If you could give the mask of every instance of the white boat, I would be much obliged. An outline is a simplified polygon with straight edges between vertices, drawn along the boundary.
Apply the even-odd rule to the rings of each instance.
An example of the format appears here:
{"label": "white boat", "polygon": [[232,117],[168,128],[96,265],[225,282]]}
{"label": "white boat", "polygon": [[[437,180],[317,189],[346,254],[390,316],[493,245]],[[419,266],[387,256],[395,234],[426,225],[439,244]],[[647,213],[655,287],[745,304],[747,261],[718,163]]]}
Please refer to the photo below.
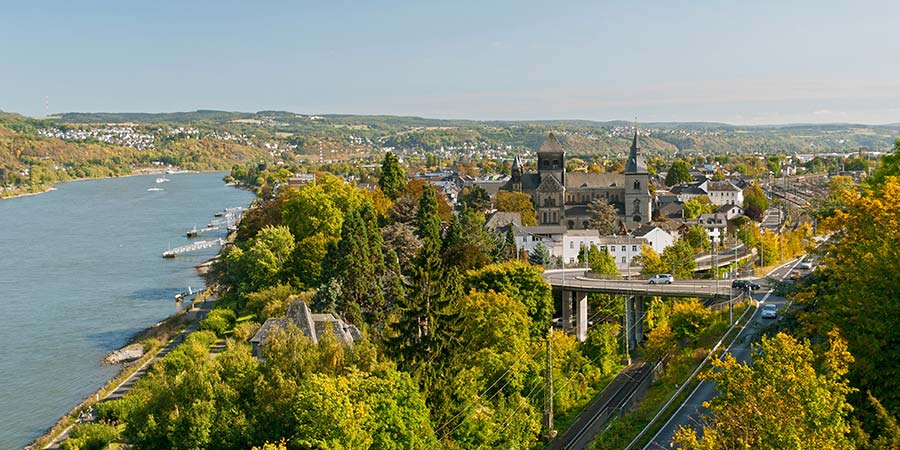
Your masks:
{"label": "white boat", "polygon": [[170,179],[163,177],[159,177],[154,181],[157,183],[162,183],[170,181]]}
{"label": "white boat", "polygon": [[163,191],[165,190],[161,188],[157,188],[155,187],[153,188],[148,188],[147,191]]}

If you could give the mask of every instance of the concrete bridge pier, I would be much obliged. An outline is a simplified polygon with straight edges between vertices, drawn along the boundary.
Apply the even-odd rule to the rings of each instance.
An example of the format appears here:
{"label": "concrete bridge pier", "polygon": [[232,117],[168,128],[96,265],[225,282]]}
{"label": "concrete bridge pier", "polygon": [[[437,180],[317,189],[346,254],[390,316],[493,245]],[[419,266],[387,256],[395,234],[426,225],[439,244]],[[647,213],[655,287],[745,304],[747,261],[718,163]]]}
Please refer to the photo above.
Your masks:
{"label": "concrete bridge pier", "polygon": [[628,352],[635,350],[642,341],[644,332],[644,320],[646,305],[645,297],[641,296],[630,296],[625,298],[625,327],[624,334],[626,337],[626,343]]}
{"label": "concrete bridge pier", "polygon": [[[582,343],[587,339],[588,319],[588,293],[569,290],[562,290],[562,312],[561,325],[564,329],[569,330],[573,329],[573,313],[575,313],[574,322],[575,335]],[[573,302],[575,307],[573,311]]]}

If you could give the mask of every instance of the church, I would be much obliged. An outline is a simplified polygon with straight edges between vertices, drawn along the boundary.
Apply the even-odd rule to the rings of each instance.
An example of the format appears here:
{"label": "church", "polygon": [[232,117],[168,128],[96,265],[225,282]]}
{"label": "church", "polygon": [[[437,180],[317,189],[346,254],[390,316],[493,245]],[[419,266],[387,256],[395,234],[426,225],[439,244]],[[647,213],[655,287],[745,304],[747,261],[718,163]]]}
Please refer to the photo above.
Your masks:
{"label": "church", "polygon": [[591,220],[588,205],[595,199],[604,198],[619,211],[620,220],[630,229],[651,221],[652,200],[649,189],[650,177],[635,131],[624,173],[586,173],[580,172],[566,173],[566,153],[554,134],[550,133],[537,152],[537,173],[523,173],[524,168],[519,156],[515,157],[511,171],[511,177],[504,189],[530,194],[534,204],[538,225],[551,225],[564,226],[568,229],[589,229]]}

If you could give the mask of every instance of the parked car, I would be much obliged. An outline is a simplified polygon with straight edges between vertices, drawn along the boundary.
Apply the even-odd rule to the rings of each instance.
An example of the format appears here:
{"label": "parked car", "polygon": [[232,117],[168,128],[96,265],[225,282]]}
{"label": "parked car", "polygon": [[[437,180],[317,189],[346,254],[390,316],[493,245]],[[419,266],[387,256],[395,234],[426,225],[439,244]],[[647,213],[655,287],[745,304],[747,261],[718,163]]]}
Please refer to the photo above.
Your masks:
{"label": "parked car", "polygon": [[804,260],[799,263],[798,268],[806,270],[811,270],[812,268],[812,261],[810,260]]}
{"label": "parked car", "polygon": [[771,304],[765,304],[762,309],[761,318],[771,318],[773,319],[777,317],[777,305]]}
{"label": "parked car", "polygon": [[750,280],[734,280],[732,283],[732,289],[749,290],[757,290],[761,288],[760,284]]}
{"label": "parked car", "polygon": [[801,277],[801,273],[797,270],[794,270],[790,272],[789,277],[792,280],[797,280]]}
{"label": "parked car", "polygon": [[671,284],[675,281],[673,275],[669,274],[658,274],[648,280],[649,284],[659,284],[663,283],[667,284]]}

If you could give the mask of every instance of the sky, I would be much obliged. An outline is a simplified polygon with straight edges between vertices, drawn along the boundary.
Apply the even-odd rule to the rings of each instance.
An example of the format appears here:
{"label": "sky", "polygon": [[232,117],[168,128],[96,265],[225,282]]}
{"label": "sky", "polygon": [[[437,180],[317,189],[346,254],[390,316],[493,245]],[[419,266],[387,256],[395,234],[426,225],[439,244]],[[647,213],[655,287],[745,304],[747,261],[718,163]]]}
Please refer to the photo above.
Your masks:
{"label": "sky", "polygon": [[64,112],[167,112],[212,109],[236,111],[284,110],[308,114],[330,113],[411,115],[419,117],[516,120],[563,119],[663,121],[703,121],[752,124],[848,122],[876,124],[900,122],[900,2],[894,1],[599,1],[330,1],[167,1],[0,1],[0,109],[35,116]]}

